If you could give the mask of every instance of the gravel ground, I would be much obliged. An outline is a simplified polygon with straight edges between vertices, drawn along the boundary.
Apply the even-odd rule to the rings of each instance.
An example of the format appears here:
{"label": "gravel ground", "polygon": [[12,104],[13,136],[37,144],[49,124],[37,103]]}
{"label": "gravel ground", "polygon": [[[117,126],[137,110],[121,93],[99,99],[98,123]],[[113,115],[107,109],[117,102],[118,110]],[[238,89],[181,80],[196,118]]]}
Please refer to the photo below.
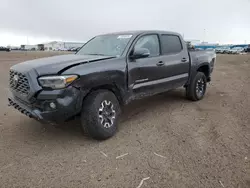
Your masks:
{"label": "gravel ground", "polygon": [[46,56],[55,55],[55,53],[35,52],[12,52],[8,53],[2,52],[0,56],[0,100],[1,104],[0,119],[0,187],[80,187],[135,188],[140,186],[141,179],[145,178],[140,188],[194,187],[230,188],[228,187],[250,188],[250,55],[218,55],[215,71],[213,75],[211,84],[209,84],[206,97],[202,101],[196,102],[191,102],[185,99],[183,88],[149,98],[134,102],[125,108],[121,120],[118,133],[107,141],[99,142],[83,136],[77,120],[55,127],[48,125],[43,125],[36,121],[28,118],[11,108],[7,106],[8,80],[8,70],[10,66],[25,60]]}

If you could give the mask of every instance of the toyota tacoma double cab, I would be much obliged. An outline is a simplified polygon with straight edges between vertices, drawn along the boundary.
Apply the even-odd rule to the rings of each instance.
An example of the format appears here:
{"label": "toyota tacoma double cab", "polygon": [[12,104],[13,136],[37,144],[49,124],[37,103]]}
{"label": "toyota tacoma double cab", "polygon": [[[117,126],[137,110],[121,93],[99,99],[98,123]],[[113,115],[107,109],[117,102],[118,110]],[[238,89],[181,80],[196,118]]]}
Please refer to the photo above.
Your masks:
{"label": "toyota tacoma double cab", "polygon": [[134,100],[150,96],[180,87],[185,87],[187,98],[193,101],[201,100],[204,96],[207,88],[207,84],[211,79],[211,73],[213,72],[216,56],[214,52],[198,51],[189,51],[187,46],[181,35],[175,32],[161,31],[131,31],[106,34],[94,37],[85,44],[74,54],[62,55],[32,60],[20,63],[15,65],[10,68],[10,78],[9,82],[10,88],[9,104],[24,114],[39,121],[51,123],[58,123],[69,120],[76,116],[80,115],[81,123],[83,128],[92,138],[101,140],[106,139],[114,135],[117,129],[118,120],[121,113],[122,106]]}

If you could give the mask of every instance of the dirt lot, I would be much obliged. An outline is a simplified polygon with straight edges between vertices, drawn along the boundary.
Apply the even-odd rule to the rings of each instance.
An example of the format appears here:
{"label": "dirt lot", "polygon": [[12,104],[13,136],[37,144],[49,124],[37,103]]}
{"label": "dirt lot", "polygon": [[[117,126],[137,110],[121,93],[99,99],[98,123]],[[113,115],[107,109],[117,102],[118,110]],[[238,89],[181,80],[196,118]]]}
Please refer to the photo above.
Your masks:
{"label": "dirt lot", "polygon": [[[8,80],[8,70],[10,66],[25,60],[51,55],[55,53],[30,53],[12,52],[8,53],[2,52],[0,56],[0,100],[1,104],[0,115],[0,187],[79,187],[136,188],[143,178],[147,178],[141,187],[159,188],[176,187],[205,188],[209,187],[216,188],[225,187],[250,188],[250,55],[219,55],[217,61],[212,83],[208,87],[207,95],[202,101],[196,102],[187,101],[184,96],[184,90],[180,89],[132,103],[131,105],[127,106],[121,120],[118,133],[112,138],[106,141],[100,142],[95,141],[82,135],[77,121],[56,127],[49,125],[43,125],[22,115],[13,109],[7,106]],[[124,154],[128,154],[117,159],[116,157]]]}

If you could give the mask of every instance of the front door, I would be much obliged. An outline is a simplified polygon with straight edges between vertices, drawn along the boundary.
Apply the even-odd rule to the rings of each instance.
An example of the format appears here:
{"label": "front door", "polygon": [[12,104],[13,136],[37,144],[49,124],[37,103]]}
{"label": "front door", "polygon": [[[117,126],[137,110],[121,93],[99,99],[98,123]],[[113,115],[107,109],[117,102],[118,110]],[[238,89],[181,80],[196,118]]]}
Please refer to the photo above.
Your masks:
{"label": "front door", "polygon": [[155,91],[156,87],[154,83],[156,83],[159,78],[159,75],[160,71],[159,67],[162,61],[162,59],[160,55],[160,49],[159,36],[156,34],[148,34],[139,37],[136,42],[134,42],[131,52],[133,52],[134,49],[139,48],[144,48],[148,49],[150,53],[149,57],[133,60],[129,60],[128,65],[128,78],[129,88],[131,92],[135,95],[147,95],[151,93],[155,93]]}

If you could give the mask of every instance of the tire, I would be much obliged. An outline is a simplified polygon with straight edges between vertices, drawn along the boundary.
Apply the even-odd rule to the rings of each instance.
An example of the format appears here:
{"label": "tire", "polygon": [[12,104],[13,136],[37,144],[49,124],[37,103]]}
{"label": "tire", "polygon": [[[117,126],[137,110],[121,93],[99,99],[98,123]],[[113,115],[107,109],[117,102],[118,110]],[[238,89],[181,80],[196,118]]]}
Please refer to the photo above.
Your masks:
{"label": "tire", "polygon": [[207,85],[207,79],[204,73],[202,72],[197,72],[195,76],[191,79],[191,83],[186,87],[186,95],[189,100],[196,101],[201,100],[204,96],[206,91]]}
{"label": "tire", "polygon": [[95,139],[99,140],[103,140],[107,139],[111,137],[116,133],[117,127],[118,118],[121,112],[119,102],[113,92],[112,92],[108,90],[98,90],[89,94],[84,101],[81,116],[81,124],[84,131],[85,132],[90,136]]}

